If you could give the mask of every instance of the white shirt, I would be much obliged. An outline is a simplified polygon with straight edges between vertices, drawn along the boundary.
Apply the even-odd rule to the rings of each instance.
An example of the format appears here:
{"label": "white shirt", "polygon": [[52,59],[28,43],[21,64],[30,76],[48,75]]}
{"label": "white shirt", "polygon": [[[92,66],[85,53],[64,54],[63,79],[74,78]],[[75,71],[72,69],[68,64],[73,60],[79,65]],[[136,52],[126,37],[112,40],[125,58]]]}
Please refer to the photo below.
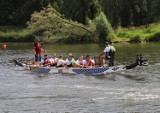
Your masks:
{"label": "white shirt", "polygon": [[51,58],[48,60],[52,63],[56,63],[58,60],[58,58]]}
{"label": "white shirt", "polygon": [[[86,60],[82,60],[82,65],[86,63]],[[80,64],[80,60],[79,59],[75,62],[78,64]]]}
{"label": "white shirt", "polygon": [[110,51],[110,47],[106,47],[103,52],[108,53]]}
{"label": "white shirt", "polygon": [[[86,60],[82,60],[82,65],[86,64],[88,62]],[[79,62],[79,58],[76,62],[79,64],[80,60]]]}
{"label": "white shirt", "polygon": [[65,61],[66,65],[70,65],[72,62],[73,61],[74,61],[73,57],[72,60],[69,60],[68,57]]}
{"label": "white shirt", "polygon": [[64,63],[66,62],[62,59],[59,59],[57,62],[57,66],[59,66],[63,64]]}

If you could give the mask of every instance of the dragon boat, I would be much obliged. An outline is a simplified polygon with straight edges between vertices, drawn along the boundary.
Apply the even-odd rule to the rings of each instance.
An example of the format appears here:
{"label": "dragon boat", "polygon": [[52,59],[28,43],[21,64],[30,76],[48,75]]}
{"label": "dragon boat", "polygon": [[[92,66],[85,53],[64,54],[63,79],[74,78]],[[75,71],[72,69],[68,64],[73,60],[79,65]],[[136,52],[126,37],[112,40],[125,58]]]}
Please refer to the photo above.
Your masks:
{"label": "dragon boat", "polygon": [[16,60],[14,60],[15,65],[17,65],[25,68],[30,70],[31,71],[41,73],[59,74],[82,74],[99,75],[104,74],[117,72],[126,70],[134,68],[137,66],[147,66],[148,64],[148,60],[143,58],[141,55],[137,55],[136,61],[133,63],[128,65],[124,65],[110,66],[106,66],[102,67],[98,66],[90,68],[68,68],[60,67],[62,68],[52,67],[48,67],[38,66],[23,64],[19,62]]}

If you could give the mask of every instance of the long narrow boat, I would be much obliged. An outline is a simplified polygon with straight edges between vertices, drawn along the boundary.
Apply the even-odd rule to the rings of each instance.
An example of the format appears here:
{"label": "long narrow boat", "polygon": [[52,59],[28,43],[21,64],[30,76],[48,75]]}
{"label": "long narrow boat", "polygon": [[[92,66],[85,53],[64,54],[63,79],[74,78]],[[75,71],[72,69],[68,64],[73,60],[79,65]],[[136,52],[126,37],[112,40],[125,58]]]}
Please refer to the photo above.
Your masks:
{"label": "long narrow boat", "polygon": [[69,69],[65,68],[61,68],[49,67],[40,67],[30,66],[30,70],[35,72],[42,73],[58,74],[86,74],[97,75],[110,73],[117,72],[121,71],[126,70],[126,66],[122,65],[118,65],[120,66],[105,67],[101,67],[87,68],[67,68]]}
{"label": "long narrow boat", "polygon": [[15,60],[15,62],[14,60],[15,64],[20,66],[23,67],[27,68],[34,72],[43,73],[58,74],[84,74],[99,75],[104,74],[117,72],[122,71],[129,69],[135,68],[135,67],[139,65],[140,66],[144,66],[148,65],[147,60],[145,60],[141,57],[137,56],[136,61],[133,63],[129,65],[121,65],[115,66],[105,67],[101,67],[85,68],[64,68],[48,67],[39,67],[31,65],[22,64]]}

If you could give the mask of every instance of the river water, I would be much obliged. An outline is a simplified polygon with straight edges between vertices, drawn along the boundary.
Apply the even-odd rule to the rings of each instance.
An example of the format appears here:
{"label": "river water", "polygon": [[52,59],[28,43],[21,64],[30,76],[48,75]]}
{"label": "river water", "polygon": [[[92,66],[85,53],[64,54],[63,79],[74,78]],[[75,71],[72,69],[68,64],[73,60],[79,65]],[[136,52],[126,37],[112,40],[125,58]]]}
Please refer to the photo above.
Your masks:
{"label": "river water", "polygon": [[[0,113],[102,113],[133,112],[160,112],[160,57],[160,44],[158,43],[127,44],[114,44],[117,51],[115,64],[125,64],[134,62],[136,54],[140,53],[144,56],[149,60],[149,66],[145,67],[137,67],[133,69],[122,72],[108,74],[104,76],[69,75],[65,76],[61,75],[57,75],[41,74],[31,72],[20,67],[14,65],[12,61],[15,57],[16,58],[23,62],[34,57],[33,53],[32,44],[16,43],[7,43],[7,50],[0,49]],[[67,45],[61,44],[63,45],[42,45],[43,48],[47,50],[47,54],[49,55],[53,52],[66,55],[68,52],[72,52],[76,56],[79,54],[87,54],[96,55],[100,53],[103,49],[104,45],[93,44],[89,44]],[[2,48],[2,43],[0,45]]]}

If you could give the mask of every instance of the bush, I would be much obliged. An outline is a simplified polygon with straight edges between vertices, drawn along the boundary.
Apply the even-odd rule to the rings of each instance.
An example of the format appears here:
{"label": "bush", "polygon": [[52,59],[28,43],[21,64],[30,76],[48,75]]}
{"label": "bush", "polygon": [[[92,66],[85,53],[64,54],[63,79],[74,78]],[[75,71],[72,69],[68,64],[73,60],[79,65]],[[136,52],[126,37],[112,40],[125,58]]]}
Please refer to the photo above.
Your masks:
{"label": "bush", "polygon": [[[111,37],[112,36],[115,37],[115,36],[113,36],[114,35],[114,32],[112,28],[105,15],[102,11],[93,21],[96,27],[96,29],[97,31],[101,42],[105,42],[104,41],[112,39]],[[109,39],[108,37],[110,35]],[[110,34],[112,34],[111,36]]]}
{"label": "bush", "polygon": [[92,40],[91,42],[92,42],[97,39],[96,38],[95,28],[90,26],[86,26],[82,24],[75,22],[71,20],[68,20],[65,18],[59,13],[49,5],[47,8],[45,8],[39,12],[34,12],[31,17],[31,21],[26,24],[28,24],[28,28],[32,29],[36,29],[36,31],[42,31],[40,32],[42,36],[44,41],[52,43],[51,41],[55,41],[53,42],[54,44],[57,39],[57,42],[80,42],[83,40],[84,42],[88,42],[88,38]]}
{"label": "bush", "polygon": [[0,41],[3,42],[26,42],[26,41],[28,42],[33,41],[32,36],[33,33],[34,35],[35,31],[33,31],[30,29],[20,27],[10,26],[0,26],[0,31],[1,29],[0,34]]}

